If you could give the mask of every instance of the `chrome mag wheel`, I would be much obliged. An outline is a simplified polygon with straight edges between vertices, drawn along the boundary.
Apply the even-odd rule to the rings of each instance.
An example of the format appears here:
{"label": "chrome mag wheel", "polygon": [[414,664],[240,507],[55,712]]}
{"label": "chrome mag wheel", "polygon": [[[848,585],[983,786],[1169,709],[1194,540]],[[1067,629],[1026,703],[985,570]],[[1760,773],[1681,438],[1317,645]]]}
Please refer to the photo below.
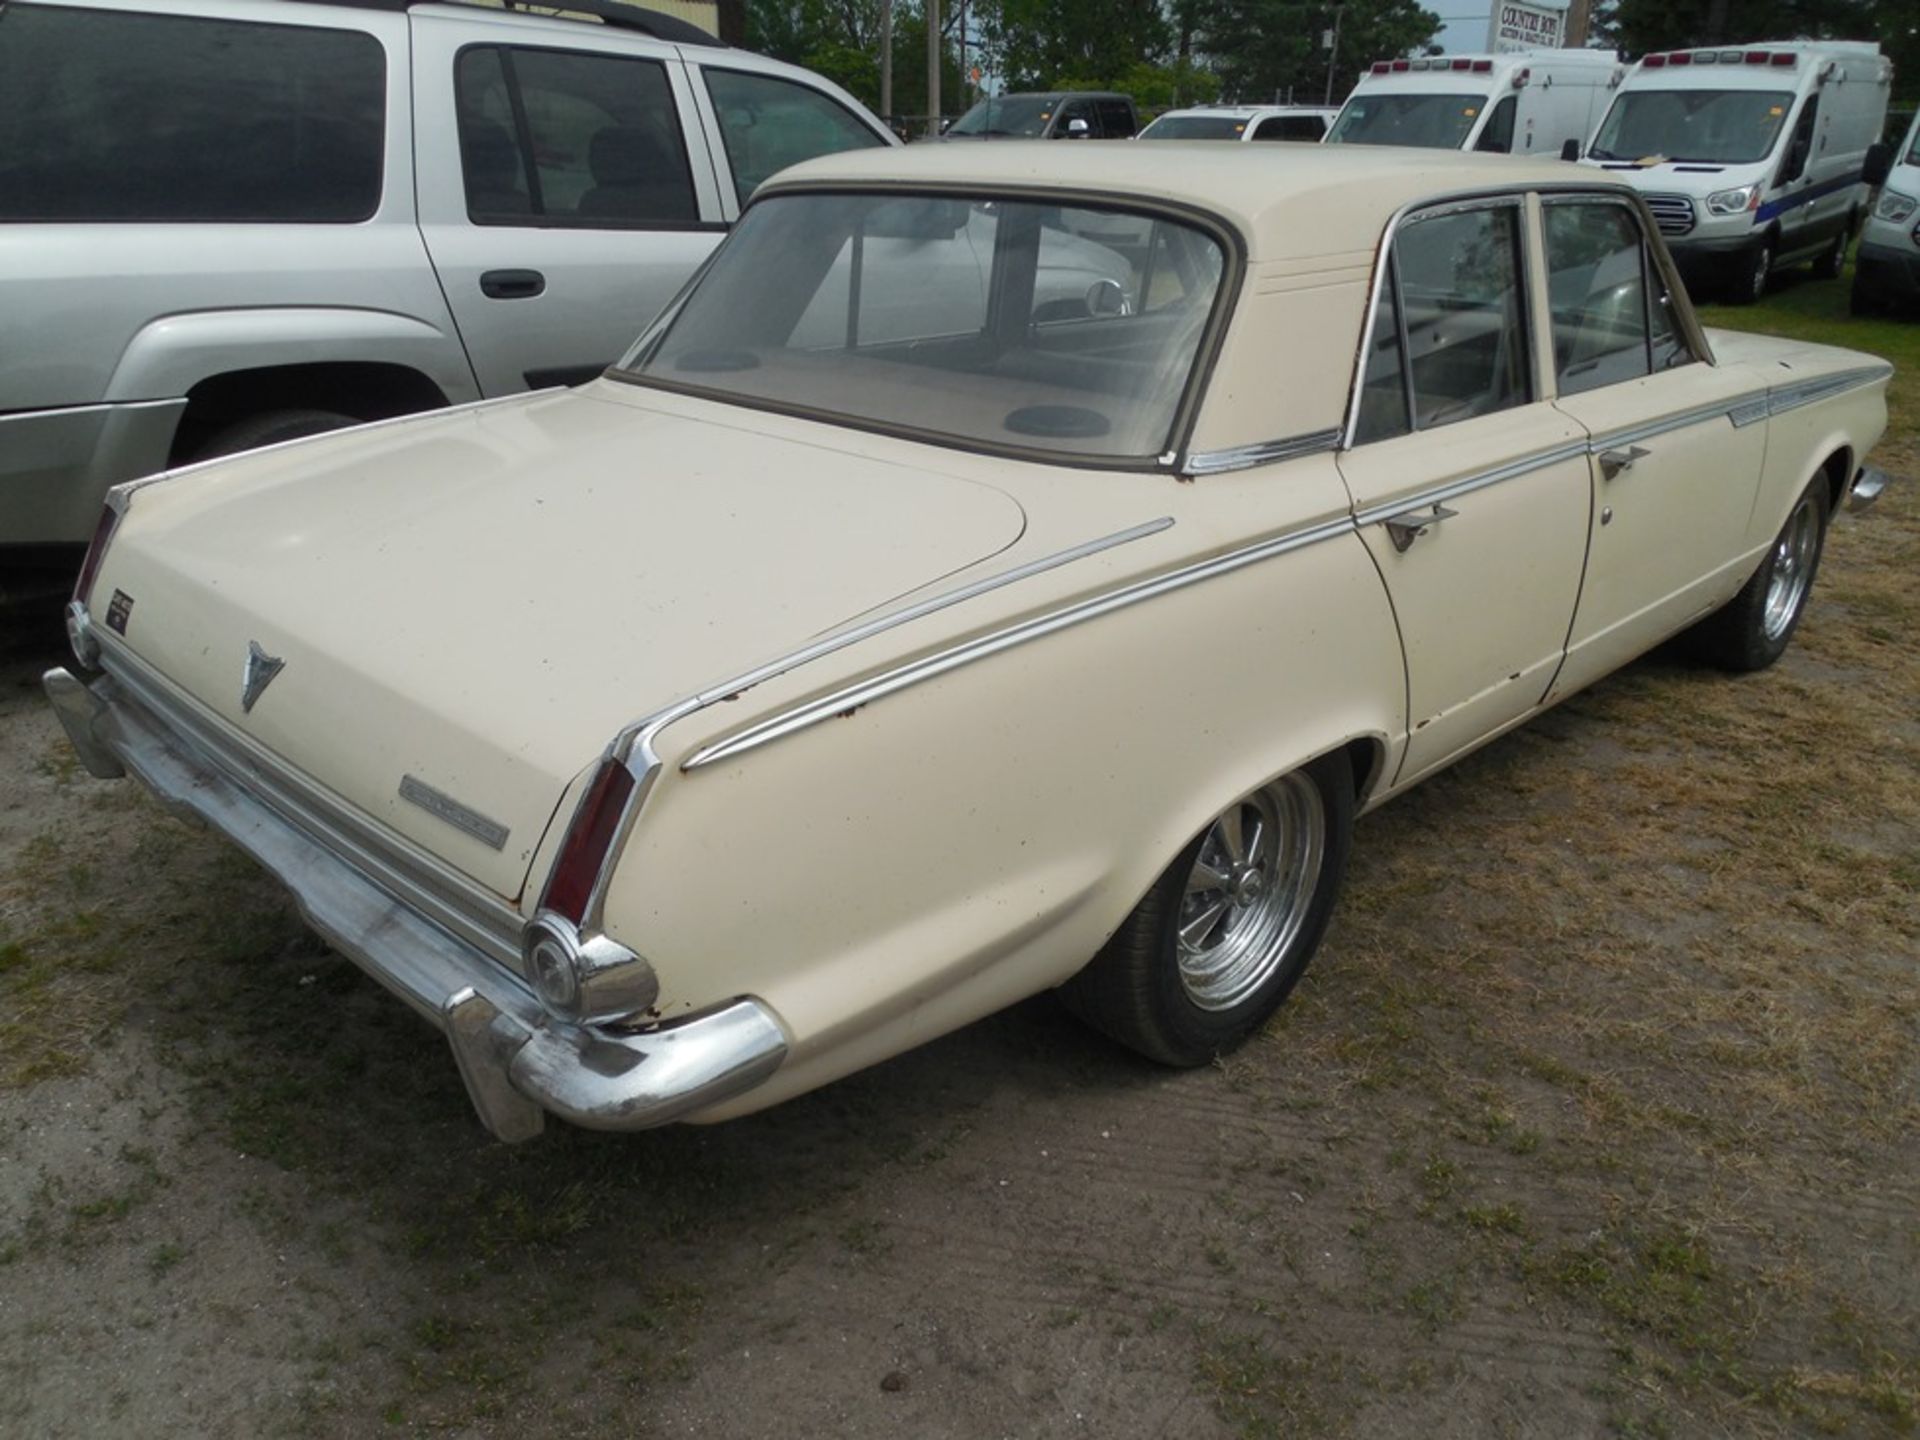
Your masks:
{"label": "chrome mag wheel", "polygon": [[1805,600],[1820,549],[1821,521],[1816,509],[1816,499],[1810,492],[1800,500],[1777,541],[1774,549],[1762,617],[1762,628],[1769,641],[1778,641],[1791,627]]}
{"label": "chrome mag wheel", "polygon": [[1203,1011],[1224,1011],[1245,1003],[1281,968],[1313,905],[1327,848],[1327,815],[1320,789],[1306,773],[1298,772],[1241,799],[1221,814],[1207,831],[1187,877],[1176,923],[1178,976],[1186,998]]}

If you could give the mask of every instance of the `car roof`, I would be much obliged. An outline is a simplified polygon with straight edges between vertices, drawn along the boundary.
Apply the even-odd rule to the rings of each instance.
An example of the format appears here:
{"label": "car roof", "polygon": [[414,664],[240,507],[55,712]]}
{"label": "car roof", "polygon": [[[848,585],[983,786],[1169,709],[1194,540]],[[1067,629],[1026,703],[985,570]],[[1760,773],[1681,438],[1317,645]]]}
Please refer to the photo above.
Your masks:
{"label": "car roof", "polygon": [[1304,114],[1327,115],[1337,113],[1338,107],[1309,105],[1214,104],[1168,110],[1157,116],[1155,120],[1198,116],[1236,119],[1257,116]]}
{"label": "car roof", "polygon": [[801,185],[892,185],[1094,192],[1175,204],[1216,214],[1243,233],[1254,261],[1373,250],[1390,216],[1409,204],[1453,195],[1567,184],[1632,194],[1630,187],[1612,176],[1559,162],[1398,147],[1226,146],[1210,141],[1165,141],[1152,146],[1065,146],[1043,141],[1009,141],[967,146],[915,145],[902,149],[850,151],[797,164],[766,183],[760,197]]}

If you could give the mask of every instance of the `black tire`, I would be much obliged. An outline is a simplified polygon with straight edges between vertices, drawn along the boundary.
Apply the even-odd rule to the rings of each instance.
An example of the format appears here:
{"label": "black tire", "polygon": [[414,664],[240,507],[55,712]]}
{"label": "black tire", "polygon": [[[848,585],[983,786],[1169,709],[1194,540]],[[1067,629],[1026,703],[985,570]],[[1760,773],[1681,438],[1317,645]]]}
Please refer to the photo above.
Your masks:
{"label": "black tire", "polygon": [[1757,303],[1764,298],[1772,274],[1773,262],[1773,248],[1771,240],[1765,240],[1747,253],[1744,266],[1738,273],[1727,295],[1731,303],[1743,305]]}
{"label": "black tire", "polygon": [[315,409],[282,409],[263,413],[232,424],[214,433],[194,453],[194,459],[212,459],[362,423],[357,418],[340,413]]}
{"label": "black tire", "polygon": [[1847,249],[1853,233],[1853,223],[1850,218],[1847,226],[1835,239],[1831,247],[1814,262],[1812,271],[1815,278],[1823,280],[1839,280],[1844,272]]}
{"label": "black tire", "polygon": [[[1092,962],[1060,989],[1065,1004],[1086,1023],[1152,1060],[1176,1067],[1200,1066],[1247,1040],[1287,997],[1316,951],[1331,917],[1351,849],[1355,801],[1351,764],[1343,751],[1325,757],[1242,798],[1186,845]],[[1299,839],[1318,829],[1317,864],[1308,880],[1304,860],[1310,846],[1270,847],[1283,863],[1273,869],[1296,872],[1298,900],[1265,946],[1249,945],[1243,997],[1226,980],[1197,980],[1182,964],[1181,924],[1198,918],[1187,909],[1227,890],[1190,891],[1203,854],[1216,855],[1226,817],[1264,812],[1276,817],[1275,831]],[[1187,956],[1218,954],[1234,925],[1276,906],[1276,898],[1264,893],[1244,906],[1229,908],[1210,934],[1221,940],[1216,950],[1187,950]],[[1244,831],[1250,871],[1258,846],[1254,831]],[[1199,1003],[1194,996],[1211,989],[1213,1004]],[[1262,939],[1256,923],[1251,938]]]}
{"label": "black tire", "polygon": [[1685,639],[1697,658],[1731,672],[1753,672],[1770,666],[1784,653],[1805,611],[1824,546],[1830,496],[1827,478],[1817,475],[1796,503],[1780,533],[1754,573],[1733,600],[1692,627]]}

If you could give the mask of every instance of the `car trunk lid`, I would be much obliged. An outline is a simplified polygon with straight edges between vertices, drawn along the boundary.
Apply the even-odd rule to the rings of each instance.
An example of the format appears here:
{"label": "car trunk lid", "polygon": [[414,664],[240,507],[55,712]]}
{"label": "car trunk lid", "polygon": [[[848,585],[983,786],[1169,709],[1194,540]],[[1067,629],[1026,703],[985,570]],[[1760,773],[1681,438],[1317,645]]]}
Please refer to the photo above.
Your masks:
{"label": "car trunk lid", "polygon": [[691,417],[610,404],[576,393],[538,397],[304,442],[186,475],[137,494],[91,596],[96,621],[106,623],[117,593],[123,642],[207,708],[354,807],[508,898],[521,891],[530,859],[566,786],[627,722],[799,646],[825,630],[1012,545],[1026,517],[1006,493],[973,481]]}

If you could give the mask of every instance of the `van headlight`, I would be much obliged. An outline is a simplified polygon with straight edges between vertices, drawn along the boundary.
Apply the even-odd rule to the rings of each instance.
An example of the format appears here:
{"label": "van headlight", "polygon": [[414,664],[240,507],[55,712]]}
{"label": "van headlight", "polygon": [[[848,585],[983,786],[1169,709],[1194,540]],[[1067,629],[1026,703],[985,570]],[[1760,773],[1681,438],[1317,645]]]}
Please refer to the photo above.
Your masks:
{"label": "van headlight", "polygon": [[1707,196],[1705,203],[1708,214],[1722,216],[1737,215],[1757,207],[1762,189],[1760,182],[1714,193]]}
{"label": "van headlight", "polygon": [[1883,191],[1874,208],[1873,215],[1877,219],[1898,224],[1907,221],[1920,207],[1920,200],[1900,192],[1888,189]]}

